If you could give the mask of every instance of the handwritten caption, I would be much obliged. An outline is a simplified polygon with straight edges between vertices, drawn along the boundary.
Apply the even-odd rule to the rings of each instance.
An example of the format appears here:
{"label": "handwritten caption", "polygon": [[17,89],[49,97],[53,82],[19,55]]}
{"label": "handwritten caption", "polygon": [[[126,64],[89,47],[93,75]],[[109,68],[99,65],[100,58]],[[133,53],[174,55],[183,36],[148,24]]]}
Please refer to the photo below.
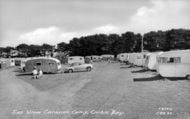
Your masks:
{"label": "handwritten caption", "polygon": [[14,110],[13,109],[12,114],[19,115],[27,114],[28,115],[39,115],[37,114],[52,115],[65,114],[74,115],[78,114],[87,115],[91,114],[92,115],[106,115],[117,116],[121,116],[125,113],[124,112],[118,111],[114,109],[108,110],[84,110],[86,111],[78,110],[74,110],[70,111],[68,110],[64,111],[52,110],[45,109],[47,110]]}

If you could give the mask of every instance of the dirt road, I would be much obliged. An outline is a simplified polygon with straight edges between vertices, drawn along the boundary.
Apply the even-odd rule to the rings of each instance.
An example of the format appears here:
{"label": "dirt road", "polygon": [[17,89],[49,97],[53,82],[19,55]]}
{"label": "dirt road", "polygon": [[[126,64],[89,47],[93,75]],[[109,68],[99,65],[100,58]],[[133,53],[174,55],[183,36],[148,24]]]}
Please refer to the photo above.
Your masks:
{"label": "dirt road", "polygon": [[[136,78],[149,77],[156,74],[151,72],[141,73],[132,73],[130,72],[140,70],[140,68],[130,68],[122,67],[117,63],[113,64],[103,63],[98,63],[94,65],[95,69],[91,72],[84,72],[68,74],[45,75],[39,80],[31,80],[31,76],[15,76],[14,69],[5,70],[0,72],[0,110],[2,119],[8,119],[6,118],[15,119],[56,119],[54,118],[63,119],[167,119],[190,119],[190,81],[184,80],[177,80],[173,81],[160,79],[147,81],[135,81],[132,79]],[[19,109],[21,114],[15,114]]]}

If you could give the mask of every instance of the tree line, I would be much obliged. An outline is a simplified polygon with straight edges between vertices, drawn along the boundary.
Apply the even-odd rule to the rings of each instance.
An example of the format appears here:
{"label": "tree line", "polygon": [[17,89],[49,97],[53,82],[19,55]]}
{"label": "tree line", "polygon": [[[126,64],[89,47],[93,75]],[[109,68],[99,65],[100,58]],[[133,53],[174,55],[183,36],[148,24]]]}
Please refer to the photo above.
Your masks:
{"label": "tree line", "polygon": [[14,48],[15,47],[12,47],[0,48],[1,53],[2,52],[10,52],[11,49],[15,49],[23,53],[24,55],[29,57],[43,55],[45,51],[53,51],[68,52],[69,50],[70,55],[75,55],[84,56],[93,55],[112,54],[117,55],[118,53],[131,52],[141,52],[142,48],[142,43],[141,43],[143,40],[143,48],[144,50],[152,52],[157,51],[167,51],[177,49],[190,49],[190,30],[184,29],[170,29],[172,30],[162,31],[151,31],[142,35],[138,33],[130,32],[126,32],[120,35],[118,34],[108,34],[110,35],[102,34],[98,34],[86,36],[83,36],[79,38],[74,38],[68,43],[62,42],[58,43],[56,48],[53,46],[48,44],[38,45],[34,45],[20,44]]}

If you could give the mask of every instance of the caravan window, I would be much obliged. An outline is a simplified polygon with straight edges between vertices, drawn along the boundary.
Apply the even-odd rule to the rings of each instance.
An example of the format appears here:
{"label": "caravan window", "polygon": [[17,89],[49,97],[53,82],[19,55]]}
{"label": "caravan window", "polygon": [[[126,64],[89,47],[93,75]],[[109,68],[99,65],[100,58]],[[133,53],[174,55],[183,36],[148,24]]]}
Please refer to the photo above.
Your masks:
{"label": "caravan window", "polygon": [[71,60],[73,60],[73,58],[68,58]]}
{"label": "caravan window", "polygon": [[147,55],[146,60],[149,60],[150,56],[148,56]]}
{"label": "caravan window", "polygon": [[124,57],[124,55],[121,55],[121,57]]}
{"label": "caravan window", "polygon": [[79,59],[82,60],[82,58]]}
{"label": "caravan window", "polygon": [[49,63],[50,66],[53,66],[55,64],[53,63]]}
{"label": "caravan window", "polygon": [[174,63],[174,58],[169,58],[168,63]]}
{"label": "caravan window", "polygon": [[36,66],[40,66],[42,64],[40,63],[36,63]]}
{"label": "caravan window", "polygon": [[168,62],[168,58],[166,57],[159,57],[158,59],[158,63],[167,63]]}
{"label": "caravan window", "polygon": [[138,54],[137,59],[141,59],[141,56],[139,55]]}
{"label": "caravan window", "polygon": [[168,64],[169,63],[180,63],[181,62],[181,58],[179,57],[173,57],[169,58]]}
{"label": "caravan window", "polygon": [[169,57],[171,58],[165,57],[159,57],[158,59],[158,63],[180,63],[181,62],[181,58],[179,57]]}
{"label": "caravan window", "polygon": [[175,57],[174,60],[175,63],[181,63],[181,57]]}

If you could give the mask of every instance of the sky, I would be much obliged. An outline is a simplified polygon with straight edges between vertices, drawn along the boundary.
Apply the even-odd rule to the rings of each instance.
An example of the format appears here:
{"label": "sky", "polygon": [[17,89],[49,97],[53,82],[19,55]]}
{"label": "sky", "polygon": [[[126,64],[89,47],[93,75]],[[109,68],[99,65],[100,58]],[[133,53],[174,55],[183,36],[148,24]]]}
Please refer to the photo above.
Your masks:
{"label": "sky", "polygon": [[179,28],[190,29],[190,14],[188,13],[190,10],[190,0],[0,0],[0,47],[14,46],[14,47],[22,43],[40,45],[44,43],[55,45],[58,43],[63,42],[69,43],[70,40],[74,37],[78,37],[96,34],[101,33],[109,34],[114,33],[120,34],[125,32],[130,31],[143,34],[151,31],[164,30],[168,30],[174,28]]}

